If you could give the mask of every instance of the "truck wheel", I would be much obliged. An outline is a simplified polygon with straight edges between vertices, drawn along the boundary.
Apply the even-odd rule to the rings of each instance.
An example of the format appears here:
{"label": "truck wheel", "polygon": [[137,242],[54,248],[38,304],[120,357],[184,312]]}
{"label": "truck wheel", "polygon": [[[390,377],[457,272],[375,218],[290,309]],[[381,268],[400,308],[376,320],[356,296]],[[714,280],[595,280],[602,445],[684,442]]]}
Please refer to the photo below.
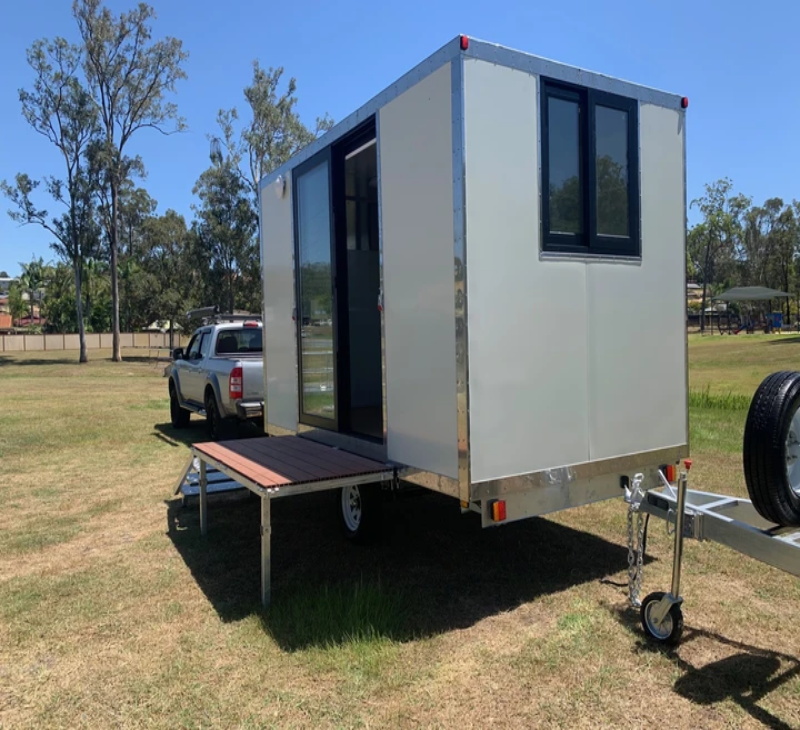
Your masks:
{"label": "truck wheel", "polygon": [[172,426],[176,429],[186,428],[189,424],[190,418],[190,412],[182,408],[179,403],[175,386],[171,384],[169,389],[170,397],[170,414]]}
{"label": "truck wheel", "polygon": [[338,513],[345,537],[352,542],[359,544],[367,544],[375,541],[379,533],[382,520],[382,497],[380,483],[356,486],[349,486],[341,488],[339,492],[338,505]]}
{"label": "truck wheel", "polygon": [[217,406],[216,399],[213,393],[210,390],[206,395],[205,400],[206,422],[207,430],[209,438],[213,441],[217,441],[225,438],[227,432]]}
{"label": "truck wheel", "polygon": [[782,371],[770,375],[761,383],[751,402],[744,431],[743,460],[745,479],[750,498],[759,514],[768,521],[784,526],[800,527],[800,372]]}

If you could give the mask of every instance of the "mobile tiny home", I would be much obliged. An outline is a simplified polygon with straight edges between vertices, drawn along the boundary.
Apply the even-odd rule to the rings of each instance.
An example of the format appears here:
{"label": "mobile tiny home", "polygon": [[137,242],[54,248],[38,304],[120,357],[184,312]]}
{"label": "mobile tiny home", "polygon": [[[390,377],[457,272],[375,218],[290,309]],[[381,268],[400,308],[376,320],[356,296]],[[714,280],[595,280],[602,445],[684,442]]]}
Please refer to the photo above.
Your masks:
{"label": "mobile tiny home", "polygon": [[620,482],[640,472],[654,486],[660,465],[675,463],[688,452],[685,304],[685,99],[462,36],[453,40],[264,179],[260,191],[264,308],[265,422],[270,435],[297,434],[365,456],[399,465],[403,479],[452,495],[482,513],[485,526],[621,495]]}

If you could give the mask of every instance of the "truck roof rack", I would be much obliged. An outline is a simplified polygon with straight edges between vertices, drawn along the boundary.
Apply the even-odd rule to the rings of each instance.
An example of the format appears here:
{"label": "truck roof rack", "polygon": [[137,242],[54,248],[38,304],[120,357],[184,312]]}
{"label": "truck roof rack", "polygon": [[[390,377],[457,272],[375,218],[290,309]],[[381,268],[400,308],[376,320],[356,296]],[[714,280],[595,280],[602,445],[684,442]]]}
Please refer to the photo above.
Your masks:
{"label": "truck roof rack", "polygon": [[188,311],[186,315],[188,319],[202,319],[203,324],[215,324],[225,322],[252,321],[253,320],[262,321],[262,315],[249,313],[224,313],[219,311],[219,306],[215,306],[203,307]]}

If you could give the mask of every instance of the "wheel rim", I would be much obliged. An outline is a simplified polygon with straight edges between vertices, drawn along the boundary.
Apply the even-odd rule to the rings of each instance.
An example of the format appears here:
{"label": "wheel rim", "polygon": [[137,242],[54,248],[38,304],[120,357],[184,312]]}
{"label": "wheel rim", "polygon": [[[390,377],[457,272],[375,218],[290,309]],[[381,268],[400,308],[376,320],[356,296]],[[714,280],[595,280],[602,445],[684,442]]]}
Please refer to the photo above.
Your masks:
{"label": "wheel rim", "polygon": [[653,636],[660,640],[666,640],[671,634],[673,630],[673,620],[672,613],[668,612],[661,623],[657,624],[653,616],[653,611],[660,601],[652,601],[645,607],[645,619],[648,629]]}
{"label": "wheel rim", "polygon": [[341,497],[341,507],[343,520],[348,530],[355,533],[359,528],[362,516],[362,506],[359,488],[356,486],[342,488]]}
{"label": "wheel rim", "polygon": [[786,466],[787,480],[791,490],[798,496],[800,496],[800,407],[794,413],[790,423],[785,443],[785,462]]}

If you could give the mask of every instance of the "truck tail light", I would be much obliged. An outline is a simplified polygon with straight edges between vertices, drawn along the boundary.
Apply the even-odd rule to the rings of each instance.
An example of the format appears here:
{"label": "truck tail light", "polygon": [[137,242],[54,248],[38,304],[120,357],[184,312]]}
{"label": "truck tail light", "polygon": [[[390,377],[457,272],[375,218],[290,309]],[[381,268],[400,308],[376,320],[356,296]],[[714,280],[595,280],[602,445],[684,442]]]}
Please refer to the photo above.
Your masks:
{"label": "truck tail light", "polygon": [[239,399],[243,397],[243,373],[241,365],[233,368],[229,377],[229,394],[231,399]]}

